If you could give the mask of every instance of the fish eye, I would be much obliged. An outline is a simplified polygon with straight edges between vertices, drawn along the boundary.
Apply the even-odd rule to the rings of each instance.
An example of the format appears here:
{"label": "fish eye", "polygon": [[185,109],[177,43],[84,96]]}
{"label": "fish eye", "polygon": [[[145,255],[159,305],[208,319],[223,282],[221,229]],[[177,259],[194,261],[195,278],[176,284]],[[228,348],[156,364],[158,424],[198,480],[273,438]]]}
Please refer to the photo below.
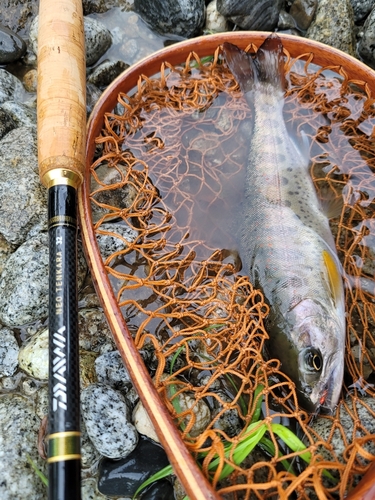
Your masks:
{"label": "fish eye", "polygon": [[323,366],[323,360],[321,354],[315,349],[309,349],[305,354],[304,359],[307,367],[310,371],[319,372],[322,370]]}

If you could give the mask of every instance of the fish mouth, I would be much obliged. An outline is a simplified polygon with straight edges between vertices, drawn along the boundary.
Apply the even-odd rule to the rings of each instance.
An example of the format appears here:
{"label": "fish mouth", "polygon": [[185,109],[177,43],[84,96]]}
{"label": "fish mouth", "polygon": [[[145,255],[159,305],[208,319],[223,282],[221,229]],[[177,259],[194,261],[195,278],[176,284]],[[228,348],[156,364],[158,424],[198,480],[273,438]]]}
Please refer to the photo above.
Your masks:
{"label": "fish mouth", "polygon": [[317,389],[315,399],[316,397],[316,407],[315,411],[324,414],[329,415],[333,415],[338,405],[341,392],[342,388],[343,370],[340,365],[333,368],[330,373],[328,379]]}

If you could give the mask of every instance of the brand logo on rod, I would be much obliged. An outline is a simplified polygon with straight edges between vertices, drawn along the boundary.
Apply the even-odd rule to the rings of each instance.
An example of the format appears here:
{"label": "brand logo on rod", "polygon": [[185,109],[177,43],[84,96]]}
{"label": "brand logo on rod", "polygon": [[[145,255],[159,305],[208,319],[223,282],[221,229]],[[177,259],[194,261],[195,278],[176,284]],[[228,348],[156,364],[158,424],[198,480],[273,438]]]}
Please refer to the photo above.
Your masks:
{"label": "brand logo on rod", "polygon": [[53,351],[54,354],[52,372],[53,370],[53,377],[56,382],[53,386],[53,411],[55,411],[59,408],[65,410],[67,409],[67,391],[65,374],[66,368],[66,339],[63,334],[66,329],[65,325],[58,330],[58,331],[53,334],[53,343],[55,347]]}

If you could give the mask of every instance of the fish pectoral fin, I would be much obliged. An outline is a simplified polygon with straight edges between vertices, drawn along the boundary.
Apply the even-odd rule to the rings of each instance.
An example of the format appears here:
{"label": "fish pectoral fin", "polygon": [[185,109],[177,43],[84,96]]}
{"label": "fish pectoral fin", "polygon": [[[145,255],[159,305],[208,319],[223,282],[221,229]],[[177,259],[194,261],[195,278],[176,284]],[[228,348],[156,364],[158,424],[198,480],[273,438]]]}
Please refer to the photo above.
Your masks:
{"label": "fish pectoral fin", "polygon": [[325,268],[327,272],[329,286],[332,297],[336,304],[339,302],[342,292],[342,279],[341,274],[336,261],[331,254],[331,253],[324,249],[323,254],[323,259]]}
{"label": "fish pectoral fin", "polygon": [[324,197],[320,199],[322,210],[328,219],[332,219],[340,217],[342,212],[343,206],[343,200],[342,196],[333,196],[332,192],[332,197],[328,198]]}

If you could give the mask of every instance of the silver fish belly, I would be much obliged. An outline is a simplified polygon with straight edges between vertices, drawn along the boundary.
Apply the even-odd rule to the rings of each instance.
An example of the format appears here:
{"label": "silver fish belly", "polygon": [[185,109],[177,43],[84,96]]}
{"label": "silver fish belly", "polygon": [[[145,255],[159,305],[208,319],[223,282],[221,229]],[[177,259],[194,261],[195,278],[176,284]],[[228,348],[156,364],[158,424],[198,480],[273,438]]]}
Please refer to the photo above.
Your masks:
{"label": "silver fish belly", "polygon": [[295,384],[300,404],[309,411],[316,412],[320,406],[332,412],[338,402],[342,386],[344,367],[345,329],[345,306],[341,269],[327,217],[323,211],[310,175],[308,155],[301,150],[288,133],[283,116],[284,89],[282,44],[279,37],[271,35],[258,50],[256,58],[252,58],[236,47],[224,43],[224,54],[231,70],[238,82],[253,113],[254,120],[246,174],[246,191],[240,247],[243,270],[249,276],[252,283],[261,289],[270,307],[270,312],[267,324],[270,337],[269,346],[270,355],[280,360],[282,371],[292,379]]}

